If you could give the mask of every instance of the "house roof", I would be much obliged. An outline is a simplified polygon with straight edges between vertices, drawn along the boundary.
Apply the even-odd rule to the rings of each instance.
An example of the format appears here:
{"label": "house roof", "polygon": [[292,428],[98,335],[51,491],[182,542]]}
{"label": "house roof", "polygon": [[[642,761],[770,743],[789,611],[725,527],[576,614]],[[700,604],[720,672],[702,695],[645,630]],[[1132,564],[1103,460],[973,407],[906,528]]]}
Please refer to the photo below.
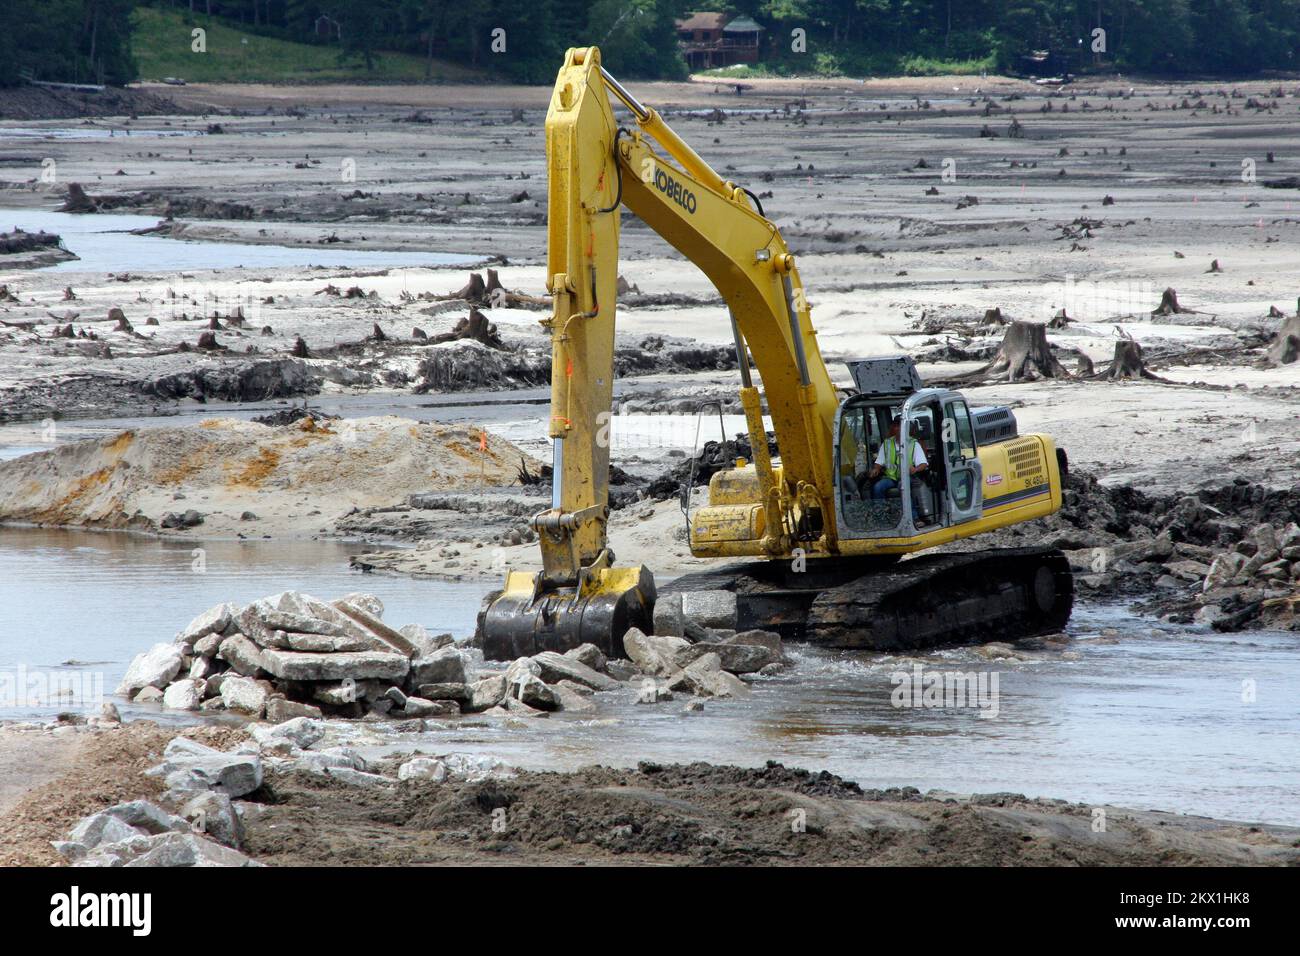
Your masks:
{"label": "house roof", "polygon": [[740,33],[763,32],[763,27],[750,17],[744,16],[740,16],[729,22],[723,29],[723,33]]}
{"label": "house roof", "polygon": [[689,15],[686,19],[676,21],[677,30],[718,30],[723,29],[727,19],[726,14],[717,12],[696,12]]}

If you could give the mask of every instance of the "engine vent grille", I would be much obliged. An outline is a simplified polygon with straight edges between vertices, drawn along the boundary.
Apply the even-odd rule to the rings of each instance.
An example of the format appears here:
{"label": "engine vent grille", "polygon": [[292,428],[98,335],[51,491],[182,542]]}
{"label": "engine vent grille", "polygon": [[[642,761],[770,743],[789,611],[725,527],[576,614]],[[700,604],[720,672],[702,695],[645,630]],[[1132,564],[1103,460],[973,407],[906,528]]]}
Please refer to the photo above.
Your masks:
{"label": "engine vent grille", "polygon": [[1041,448],[1038,441],[1032,438],[1023,438],[1008,444],[1007,448],[1009,464],[1013,472],[1012,477],[1016,479],[1023,479],[1040,475],[1043,471],[1043,462]]}

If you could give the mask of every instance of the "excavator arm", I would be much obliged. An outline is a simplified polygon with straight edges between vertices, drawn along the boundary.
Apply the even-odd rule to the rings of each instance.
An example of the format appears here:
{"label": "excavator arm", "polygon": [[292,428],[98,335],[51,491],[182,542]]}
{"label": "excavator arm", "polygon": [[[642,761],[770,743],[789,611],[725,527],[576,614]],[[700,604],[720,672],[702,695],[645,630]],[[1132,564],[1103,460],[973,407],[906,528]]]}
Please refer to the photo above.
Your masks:
{"label": "excavator arm", "polygon": [[[548,277],[554,312],[544,323],[552,337],[552,398],[549,430],[554,456],[552,505],[533,519],[542,550],[542,573],[510,572],[504,591],[488,596],[479,629],[493,657],[566,649],[587,641],[618,654],[626,626],[646,625],[654,600],[653,578],[645,567],[616,568],[607,546],[609,439],[621,205],[627,207],[708,276],[729,306],[742,376],[741,394],[762,494],[763,548],[772,555],[788,553],[795,539],[818,538],[820,551],[834,550],[832,427],[837,406],[836,392],[820,354],[797,267],[780,234],[744,188],[720,178],[652,109],[642,105],[601,66],[597,47],[569,49],[553,92],[546,121],[548,169]],[[751,354],[761,379],[781,454],[779,470],[769,461],[759,393],[748,365]],[[630,110],[635,127],[618,126],[610,94]]]}

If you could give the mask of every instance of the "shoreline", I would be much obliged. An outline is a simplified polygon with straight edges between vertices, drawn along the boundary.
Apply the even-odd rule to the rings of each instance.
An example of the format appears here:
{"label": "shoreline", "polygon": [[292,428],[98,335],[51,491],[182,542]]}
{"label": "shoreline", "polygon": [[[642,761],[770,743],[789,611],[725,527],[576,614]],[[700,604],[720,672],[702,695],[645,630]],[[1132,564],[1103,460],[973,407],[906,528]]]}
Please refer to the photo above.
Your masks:
{"label": "shoreline", "polygon": [[[755,768],[641,763],[635,770],[592,767],[565,773],[520,771],[502,767],[447,779],[398,781],[393,774],[412,752],[432,752],[420,744],[413,751],[369,763],[365,785],[332,782],[277,758],[283,769],[267,770],[263,786],[234,802],[242,823],[241,849],[256,862],[272,865],[391,865],[507,862],[546,865],[600,864],[935,865],[1294,865],[1300,858],[1300,827],[1215,819],[1194,815],[1088,805],[1007,793],[966,795],[901,788],[874,791],[825,773],[788,769],[777,763]],[[160,782],[143,772],[161,758],[164,744],[178,736],[228,751],[250,742],[246,731],[229,727],[165,728],[139,721],[109,729],[0,730],[0,764],[14,753],[45,754],[59,740],[62,770],[47,770],[20,795],[0,805],[0,861],[5,865],[67,865],[49,844],[63,839],[78,819],[124,801],[143,799],[168,807]],[[504,827],[493,816],[493,807],[507,807]]]}

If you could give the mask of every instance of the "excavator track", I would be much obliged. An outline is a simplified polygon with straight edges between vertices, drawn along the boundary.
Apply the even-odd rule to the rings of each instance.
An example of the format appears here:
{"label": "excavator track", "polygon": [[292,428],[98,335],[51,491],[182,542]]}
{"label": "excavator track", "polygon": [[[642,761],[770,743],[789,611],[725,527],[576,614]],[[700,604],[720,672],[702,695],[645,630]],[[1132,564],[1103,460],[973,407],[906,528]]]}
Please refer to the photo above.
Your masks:
{"label": "excavator track", "polygon": [[791,573],[788,562],[753,562],[683,576],[662,587],[660,591],[730,590],[737,594],[737,628],[778,630],[783,637],[830,647],[902,652],[942,646],[1016,640],[1063,629],[1073,606],[1073,578],[1063,552],[1045,547],[923,555],[885,567],[835,561],[804,575]]}

